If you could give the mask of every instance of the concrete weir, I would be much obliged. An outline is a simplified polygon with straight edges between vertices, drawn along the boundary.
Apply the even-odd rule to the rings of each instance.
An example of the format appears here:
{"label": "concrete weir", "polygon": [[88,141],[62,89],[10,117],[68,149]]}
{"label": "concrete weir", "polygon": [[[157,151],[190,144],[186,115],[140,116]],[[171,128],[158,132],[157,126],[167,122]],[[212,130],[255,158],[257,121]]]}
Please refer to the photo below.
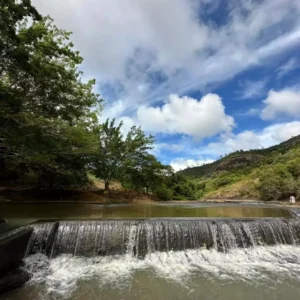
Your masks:
{"label": "concrete weir", "polygon": [[127,254],[143,259],[148,253],[178,251],[203,248],[210,249],[215,249],[222,252],[226,252],[234,248],[244,248],[268,245],[285,244],[300,245],[300,219],[279,219],[275,218],[265,219],[213,219],[189,218],[187,219],[157,219],[135,220],[110,220],[88,221],[61,221],[57,223],[50,222],[31,225],[34,229],[27,250],[27,254],[42,253],[51,258],[64,254],[71,254],[77,256],[102,256],[122,254]]}
{"label": "concrete weir", "polygon": [[205,248],[227,253],[236,248],[248,248],[263,247],[269,245],[300,245],[300,219],[266,218],[241,219],[201,218],[159,218],[157,219],[90,220],[58,221],[50,221],[40,222],[4,233],[0,237],[0,293],[24,284],[31,277],[20,267],[23,258],[38,253],[44,254],[50,259],[65,254],[89,257],[101,256],[126,255],[134,258],[143,259],[152,253],[182,251]]}
{"label": "concrete weir", "polygon": [[23,228],[19,228],[1,235],[0,238],[0,293],[5,292],[9,290],[17,287],[23,284],[29,280],[29,275],[22,270],[18,269],[26,253],[27,246],[31,236],[33,229],[30,227]]}

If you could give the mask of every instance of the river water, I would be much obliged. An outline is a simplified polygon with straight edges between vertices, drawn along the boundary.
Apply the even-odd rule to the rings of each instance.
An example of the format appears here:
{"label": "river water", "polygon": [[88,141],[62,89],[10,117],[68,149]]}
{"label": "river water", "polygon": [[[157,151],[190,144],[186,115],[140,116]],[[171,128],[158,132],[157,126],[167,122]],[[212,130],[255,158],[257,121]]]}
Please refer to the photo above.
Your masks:
{"label": "river water", "polygon": [[49,261],[45,256],[35,255],[27,258],[25,267],[34,273],[32,281],[23,287],[0,297],[1,300],[51,300],[55,299],[82,300],[96,300],[100,299],[115,300],[120,299],[129,300],[152,299],[158,300],[185,299],[211,299],[216,300],[261,299],[265,300],[284,299],[295,300],[300,298],[300,247],[280,245],[247,249],[235,249],[227,253],[221,253],[214,250],[190,250],[182,252],[154,253],[147,256],[142,260],[126,256],[87,258],[63,255]]}
{"label": "river water", "polygon": [[139,204],[113,204],[109,205],[95,204],[69,203],[37,203],[33,204],[23,203],[0,203],[0,218],[41,219],[119,219],[142,218],[167,218],[182,217],[186,218],[193,217],[227,218],[228,217],[233,218],[276,217],[290,217],[289,211],[280,207],[275,207],[268,205],[241,205],[219,204],[188,203],[174,204],[161,203]]}
{"label": "river water", "polygon": [[[141,258],[133,255],[130,247],[127,245],[128,252],[122,254],[86,257],[67,254],[62,254],[50,259],[42,253],[30,255],[25,259],[23,267],[33,275],[31,281],[22,287],[0,296],[0,300],[96,300],[100,299],[115,300],[119,299],[128,300],[153,299],[157,300],[186,299],[230,300],[245,299],[265,300],[284,299],[300,299],[300,246],[296,244],[282,244],[278,242],[273,245],[261,245],[256,243],[245,248],[230,247],[225,251],[218,251],[215,247],[207,248],[161,251],[151,251]],[[81,206],[77,204],[73,208],[70,204],[58,205],[51,204],[29,205],[19,204],[15,206],[5,204],[0,206],[2,216],[14,222],[14,226],[37,219],[132,219],[173,218],[184,218],[187,223],[190,217],[226,218],[232,217],[237,218],[291,218],[290,212],[281,208],[262,206],[207,205],[197,204],[175,205],[141,205]],[[80,225],[86,224],[84,220],[77,227],[82,228],[91,228],[90,225]],[[228,226],[219,225],[226,234]],[[273,224],[285,221],[265,221]],[[84,230],[81,235],[80,244],[84,235]],[[180,231],[184,239],[184,231]],[[60,225],[65,228],[70,225]],[[295,235],[298,229],[294,227]],[[227,236],[232,237],[231,231]],[[279,233],[273,232],[274,236]]]}

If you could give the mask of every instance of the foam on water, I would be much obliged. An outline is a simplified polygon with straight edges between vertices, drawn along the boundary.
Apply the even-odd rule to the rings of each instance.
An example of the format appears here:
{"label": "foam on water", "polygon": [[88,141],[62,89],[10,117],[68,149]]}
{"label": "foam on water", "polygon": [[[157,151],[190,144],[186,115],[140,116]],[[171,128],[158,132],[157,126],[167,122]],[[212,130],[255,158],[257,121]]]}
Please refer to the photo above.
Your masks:
{"label": "foam on water", "polygon": [[143,260],[138,259],[129,254],[125,255],[87,258],[68,255],[62,255],[50,260],[44,255],[38,254],[27,257],[25,263],[25,268],[34,274],[30,284],[44,283],[48,293],[53,293],[62,297],[69,297],[76,288],[78,280],[96,280],[101,288],[111,284],[116,288],[121,288],[130,283],[135,272],[141,270],[151,271],[154,275],[185,285],[192,276],[202,276],[207,278],[237,281],[246,281],[252,284],[262,284],[268,282],[275,282],[290,278],[300,281],[300,247],[289,245],[277,245],[275,246],[256,247],[245,249],[241,248],[233,249],[226,253],[219,252],[214,249],[206,250],[206,249],[149,253]]}

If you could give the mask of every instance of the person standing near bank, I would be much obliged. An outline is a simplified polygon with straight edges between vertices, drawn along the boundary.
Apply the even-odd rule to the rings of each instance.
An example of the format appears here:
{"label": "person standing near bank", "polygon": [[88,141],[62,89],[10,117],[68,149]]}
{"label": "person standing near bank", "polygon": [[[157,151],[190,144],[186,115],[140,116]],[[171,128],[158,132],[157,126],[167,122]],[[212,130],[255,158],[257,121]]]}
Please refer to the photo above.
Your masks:
{"label": "person standing near bank", "polygon": [[295,196],[293,195],[291,195],[289,201],[291,204],[295,204],[296,203]]}

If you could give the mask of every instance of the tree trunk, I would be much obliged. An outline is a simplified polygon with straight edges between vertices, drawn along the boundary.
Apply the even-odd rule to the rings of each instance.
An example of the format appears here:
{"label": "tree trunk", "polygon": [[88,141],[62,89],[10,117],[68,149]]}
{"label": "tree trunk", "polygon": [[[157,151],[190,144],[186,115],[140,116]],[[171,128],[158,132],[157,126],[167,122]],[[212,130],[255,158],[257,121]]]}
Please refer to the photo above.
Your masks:
{"label": "tree trunk", "polygon": [[109,181],[105,181],[105,191],[108,191],[109,189],[109,184],[110,182]]}

